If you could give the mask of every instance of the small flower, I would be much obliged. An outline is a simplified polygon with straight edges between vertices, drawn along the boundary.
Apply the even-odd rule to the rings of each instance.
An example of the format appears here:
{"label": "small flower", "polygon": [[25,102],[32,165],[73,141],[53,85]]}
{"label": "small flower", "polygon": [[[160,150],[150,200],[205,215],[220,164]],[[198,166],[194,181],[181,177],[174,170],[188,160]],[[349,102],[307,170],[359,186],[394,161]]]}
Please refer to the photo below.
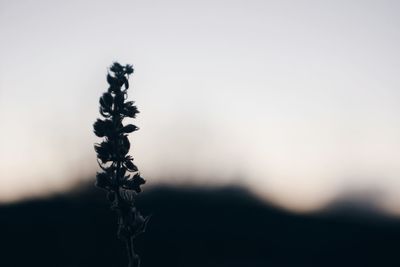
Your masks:
{"label": "small flower", "polygon": [[123,68],[124,69],[122,65],[121,66],[118,62],[114,62],[112,66],[111,65],[110,69],[112,72],[117,73],[123,72]]}
{"label": "small flower", "polygon": [[128,64],[125,66],[125,73],[129,75],[133,73],[134,71],[133,66]]}
{"label": "small flower", "polygon": [[105,141],[100,144],[96,144],[95,146],[95,150],[97,153],[97,157],[104,163],[105,163],[112,160],[112,144],[106,141]]}
{"label": "small flower", "polygon": [[123,114],[128,117],[135,118],[136,116],[139,112],[136,106],[132,105],[135,103],[133,101],[129,101],[124,104],[124,107],[122,111]]}
{"label": "small flower", "polygon": [[145,180],[141,177],[139,173],[137,173],[131,177],[126,177],[123,182],[125,188],[128,189],[135,191],[136,193],[140,193],[141,191],[141,190],[140,186],[144,184],[145,184]]}
{"label": "small flower", "polygon": [[98,137],[111,136],[113,132],[113,123],[112,121],[107,119],[105,120],[103,120],[97,119],[95,123],[93,124],[94,132]]}

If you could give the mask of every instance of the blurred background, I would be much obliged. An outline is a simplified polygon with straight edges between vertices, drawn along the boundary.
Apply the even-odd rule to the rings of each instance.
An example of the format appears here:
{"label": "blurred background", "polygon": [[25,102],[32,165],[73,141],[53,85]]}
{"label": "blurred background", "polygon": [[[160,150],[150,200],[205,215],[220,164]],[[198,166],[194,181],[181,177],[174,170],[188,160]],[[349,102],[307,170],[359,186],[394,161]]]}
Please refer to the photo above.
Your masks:
{"label": "blurred background", "polygon": [[138,244],[145,266],[167,265],[184,266],[304,266],[400,266],[394,250],[400,239],[400,166],[398,162],[400,155],[400,75],[400,31],[399,2],[386,0],[350,1],[260,1],[256,0],[178,1],[100,1],[0,0],[0,231],[3,236],[0,266],[69,266],[123,266],[121,246],[115,238],[115,222],[101,191],[92,187],[97,167],[93,144],[100,141],[92,132],[92,124],[98,116],[98,98],[107,89],[106,76],[108,67],[115,61],[135,66],[128,98],[135,100],[141,112],[135,122],[141,129],[130,136],[134,161],[147,181],[141,206],[149,213],[155,213],[149,231]]}

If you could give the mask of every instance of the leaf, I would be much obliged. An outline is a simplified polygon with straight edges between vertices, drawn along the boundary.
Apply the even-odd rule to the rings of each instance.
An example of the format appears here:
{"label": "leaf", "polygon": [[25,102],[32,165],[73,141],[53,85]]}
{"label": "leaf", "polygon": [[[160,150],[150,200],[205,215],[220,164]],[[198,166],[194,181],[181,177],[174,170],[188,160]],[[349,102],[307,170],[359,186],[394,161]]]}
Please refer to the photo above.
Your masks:
{"label": "leaf", "polygon": [[125,166],[129,171],[134,172],[138,171],[138,169],[136,165],[134,165],[131,159],[127,159],[124,163]]}
{"label": "leaf", "polygon": [[105,141],[100,144],[95,144],[95,150],[97,154],[97,157],[104,163],[111,160],[112,148],[112,144],[106,141]]}
{"label": "leaf", "polygon": [[100,172],[102,173],[97,173],[96,178],[96,186],[102,188],[106,188],[111,187],[112,183],[111,182],[111,178],[109,174],[105,172]]}
{"label": "leaf", "polygon": [[132,124],[129,124],[125,126],[120,130],[120,132],[125,133],[130,133],[138,130],[139,128],[136,126]]}
{"label": "leaf", "polygon": [[130,148],[130,143],[128,137],[125,135],[123,135],[122,139],[119,140],[118,153],[119,157],[124,158],[127,153],[129,152]]}
{"label": "leaf", "polygon": [[136,237],[142,233],[145,232],[147,225],[152,215],[144,217],[140,214],[140,212],[135,209],[134,211],[135,215],[135,222],[134,220],[135,230],[134,237]]}
{"label": "leaf", "polygon": [[145,184],[145,180],[141,177],[139,173],[137,173],[131,178],[125,179],[124,182],[124,186],[128,189],[134,190],[135,192],[140,193],[141,191],[141,190],[140,186],[144,184]]}
{"label": "leaf", "polygon": [[100,99],[100,104],[105,108],[110,109],[112,107],[113,101],[113,97],[110,93],[106,92],[107,93],[104,93]]}
{"label": "leaf", "polygon": [[128,151],[130,148],[130,142],[127,136],[125,134],[122,139],[122,142],[123,146],[127,148]]}
{"label": "leaf", "polygon": [[133,106],[135,102],[133,101],[127,101],[125,104],[126,108],[128,106]]}

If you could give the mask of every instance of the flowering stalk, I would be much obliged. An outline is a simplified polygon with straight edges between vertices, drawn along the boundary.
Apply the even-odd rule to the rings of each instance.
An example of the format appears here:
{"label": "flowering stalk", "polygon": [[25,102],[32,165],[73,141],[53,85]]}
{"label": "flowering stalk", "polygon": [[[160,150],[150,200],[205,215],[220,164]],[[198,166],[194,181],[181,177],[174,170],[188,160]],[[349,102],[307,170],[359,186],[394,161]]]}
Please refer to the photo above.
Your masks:
{"label": "flowering stalk", "polygon": [[103,141],[94,147],[97,154],[98,162],[102,171],[97,173],[96,178],[96,186],[106,190],[112,209],[116,211],[118,218],[118,238],[125,242],[127,248],[129,263],[128,267],[140,267],[140,258],[135,254],[133,246],[135,238],[144,231],[149,218],[142,216],[135,206],[136,195],[142,191],[140,186],[146,182],[141,176],[131,156],[127,155],[130,148],[130,143],[128,138],[128,134],[139,129],[135,125],[131,124],[123,125],[124,118],[135,118],[139,112],[133,101],[126,101],[129,84],[128,80],[129,75],[133,73],[133,69],[131,65],[123,66],[116,62],[110,67],[110,71],[107,76],[107,81],[109,85],[108,91],[103,94],[100,98],[100,113],[104,119],[97,119],[93,126],[94,132],[98,137],[102,137]]}

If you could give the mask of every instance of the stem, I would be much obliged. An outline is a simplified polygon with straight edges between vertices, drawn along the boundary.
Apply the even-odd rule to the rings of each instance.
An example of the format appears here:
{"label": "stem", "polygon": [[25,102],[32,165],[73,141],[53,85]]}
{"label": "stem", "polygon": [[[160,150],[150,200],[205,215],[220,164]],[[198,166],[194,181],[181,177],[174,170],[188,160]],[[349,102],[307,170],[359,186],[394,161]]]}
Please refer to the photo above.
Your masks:
{"label": "stem", "polygon": [[133,250],[133,246],[130,241],[130,239],[127,239],[126,242],[127,251],[128,255],[128,267],[134,267],[133,265],[134,255]]}
{"label": "stem", "polygon": [[132,255],[132,263],[133,261],[132,267],[140,267],[140,258],[135,254],[134,247],[134,237],[131,237],[128,242],[130,242],[131,251]]}
{"label": "stem", "polygon": [[[119,218],[118,219],[118,227],[121,227],[124,223],[122,212],[123,212],[120,208],[121,202],[125,201],[121,198],[119,190],[120,186],[121,177],[120,172],[122,162],[119,158],[116,162],[116,169],[115,173],[116,187],[115,192],[116,196],[117,206],[119,210],[117,213]],[[133,266],[134,260],[133,243],[132,243],[130,238],[126,238],[125,241],[127,250],[128,258],[128,267],[136,267]],[[120,119],[116,105],[114,104],[112,119],[114,126],[115,130],[117,127],[117,125]],[[117,152],[118,142],[118,136],[114,141],[114,146],[115,150],[114,153],[116,156]]]}

